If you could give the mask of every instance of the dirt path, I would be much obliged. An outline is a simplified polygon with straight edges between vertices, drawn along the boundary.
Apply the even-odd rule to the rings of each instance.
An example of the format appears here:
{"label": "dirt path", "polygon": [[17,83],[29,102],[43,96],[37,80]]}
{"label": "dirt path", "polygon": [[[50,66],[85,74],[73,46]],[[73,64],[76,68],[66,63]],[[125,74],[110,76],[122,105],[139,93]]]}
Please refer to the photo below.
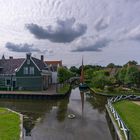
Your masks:
{"label": "dirt path", "polygon": [[132,102],[138,105],[140,105],[140,101],[134,101]]}

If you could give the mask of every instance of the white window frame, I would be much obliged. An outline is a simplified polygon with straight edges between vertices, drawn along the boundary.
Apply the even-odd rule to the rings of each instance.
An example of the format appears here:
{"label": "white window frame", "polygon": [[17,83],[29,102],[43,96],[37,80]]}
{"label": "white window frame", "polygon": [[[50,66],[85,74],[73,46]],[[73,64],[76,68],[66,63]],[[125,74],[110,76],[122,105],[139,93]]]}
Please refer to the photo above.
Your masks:
{"label": "white window frame", "polygon": [[24,75],[28,75],[28,67],[23,67],[23,73]]}
{"label": "white window frame", "polygon": [[34,75],[35,71],[34,67],[32,66],[33,67],[29,67],[29,71],[30,75]]}

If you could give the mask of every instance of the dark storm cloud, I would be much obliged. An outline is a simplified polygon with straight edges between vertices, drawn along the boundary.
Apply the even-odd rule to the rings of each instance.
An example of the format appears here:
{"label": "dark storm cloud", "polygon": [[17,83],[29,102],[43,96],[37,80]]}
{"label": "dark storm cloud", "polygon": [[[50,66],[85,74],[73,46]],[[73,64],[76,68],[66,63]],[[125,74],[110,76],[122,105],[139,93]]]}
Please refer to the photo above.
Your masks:
{"label": "dark storm cloud", "polygon": [[47,39],[51,41],[51,42],[64,43],[71,42],[77,38],[81,36],[86,32],[87,28],[88,27],[84,24],[80,24],[80,23],[75,24],[75,18],[71,18],[69,19],[61,20],[57,20],[56,25],[57,26],[54,26],[50,25],[45,28],[43,28],[43,27],[36,24],[30,23],[32,24],[27,24],[25,25],[26,27],[30,32],[31,33],[38,39]]}
{"label": "dark storm cloud", "polygon": [[105,38],[97,38],[95,39],[91,37],[89,38],[85,38],[81,39],[81,40],[77,45],[76,43],[74,50],[73,48],[72,52],[80,52],[89,51],[93,51],[97,52],[101,51],[101,48],[105,47],[112,41]]}
{"label": "dark storm cloud", "polygon": [[30,45],[26,43],[24,44],[16,44],[9,42],[7,42],[5,46],[8,50],[15,52],[40,52],[40,50],[32,47],[34,46],[32,45]]}

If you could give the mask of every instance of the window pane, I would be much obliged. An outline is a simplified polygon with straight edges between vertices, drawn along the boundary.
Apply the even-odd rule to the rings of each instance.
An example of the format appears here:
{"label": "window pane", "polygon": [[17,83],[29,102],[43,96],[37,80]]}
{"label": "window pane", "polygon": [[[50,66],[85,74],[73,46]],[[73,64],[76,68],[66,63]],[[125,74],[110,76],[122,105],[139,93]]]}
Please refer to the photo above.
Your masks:
{"label": "window pane", "polygon": [[30,67],[30,74],[34,75],[34,67]]}
{"label": "window pane", "polygon": [[28,74],[28,67],[24,67],[24,74]]}
{"label": "window pane", "polygon": [[28,66],[30,64],[30,60],[28,58],[27,62]]}
{"label": "window pane", "polygon": [[12,82],[8,79],[6,82],[6,85],[10,85],[11,83]]}

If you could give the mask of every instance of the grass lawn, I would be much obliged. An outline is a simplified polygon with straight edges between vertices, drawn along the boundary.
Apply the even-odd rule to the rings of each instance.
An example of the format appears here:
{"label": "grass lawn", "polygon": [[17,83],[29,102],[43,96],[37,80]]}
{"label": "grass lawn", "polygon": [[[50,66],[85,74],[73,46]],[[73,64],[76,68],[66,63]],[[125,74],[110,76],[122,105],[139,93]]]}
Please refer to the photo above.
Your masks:
{"label": "grass lawn", "polygon": [[62,87],[58,88],[58,93],[64,94],[67,93],[70,87],[70,86],[71,85],[67,84]]}
{"label": "grass lawn", "polygon": [[121,102],[114,103],[114,106],[121,117],[129,129],[130,129],[132,140],[140,140],[140,105],[138,105],[130,101],[119,101]]}
{"label": "grass lawn", "polygon": [[0,109],[0,140],[19,140],[20,136],[20,119],[19,115],[9,111],[7,109],[1,108]]}

